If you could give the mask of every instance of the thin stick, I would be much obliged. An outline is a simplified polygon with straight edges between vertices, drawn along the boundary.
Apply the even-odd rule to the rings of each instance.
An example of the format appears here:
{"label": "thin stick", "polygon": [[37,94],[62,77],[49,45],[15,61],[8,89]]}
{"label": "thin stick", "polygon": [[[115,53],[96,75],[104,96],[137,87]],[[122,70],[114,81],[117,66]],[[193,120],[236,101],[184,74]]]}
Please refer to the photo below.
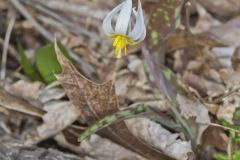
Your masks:
{"label": "thin stick", "polygon": [[208,125],[217,127],[225,129],[225,130],[229,130],[240,134],[240,131],[229,127],[224,126],[219,124],[213,123],[207,123]]}
{"label": "thin stick", "polygon": [[2,58],[1,71],[0,75],[0,79],[3,81],[5,78],[6,72],[6,68],[7,56],[9,43],[13,27],[15,23],[15,16],[13,16],[10,20],[7,30],[4,41],[3,49]]}
{"label": "thin stick", "polygon": [[27,19],[32,22],[32,23],[35,27],[43,36],[44,37],[49,41],[53,42],[54,39],[50,32],[47,31],[42,25],[37,22],[34,18],[26,9],[18,0],[10,0],[11,2],[22,15]]}

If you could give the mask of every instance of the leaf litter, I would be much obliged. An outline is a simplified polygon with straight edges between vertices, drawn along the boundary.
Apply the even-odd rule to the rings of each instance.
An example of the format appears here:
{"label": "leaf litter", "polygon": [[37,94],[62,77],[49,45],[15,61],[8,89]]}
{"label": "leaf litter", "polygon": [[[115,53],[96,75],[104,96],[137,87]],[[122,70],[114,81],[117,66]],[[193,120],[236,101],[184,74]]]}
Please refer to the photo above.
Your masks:
{"label": "leaf litter", "polygon": [[[118,3],[112,0],[107,4],[103,1],[78,1],[72,0],[67,3],[63,0],[58,2],[54,0],[44,1],[28,1],[16,0],[31,14],[50,34],[56,33],[57,38],[68,50],[73,61],[69,62],[57,51],[57,57],[63,71],[59,76],[59,65],[57,74],[47,67],[50,67],[42,61],[40,65],[36,66],[36,57],[31,58],[31,64],[27,61],[27,66],[39,67],[41,72],[36,74],[44,77],[43,70],[50,76],[50,80],[43,77],[47,82],[52,82],[54,73],[58,80],[49,85],[44,82],[30,81],[31,76],[11,66],[17,64],[19,57],[9,59],[8,75],[3,91],[0,95],[2,108],[0,110],[1,123],[0,128],[5,132],[4,141],[12,141],[12,135],[18,135],[25,144],[48,145],[51,139],[55,140],[57,144],[50,142],[52,147],[56,148],[63,147],[87,159],[153,159],[195,159],[210,159],[218,152],[227,152],[232,140],[229,134],[231,127],[235,128],[239,121],[236,117],[240,105],[239,92],[239,24],[239,4],[237,0],[225,1],[212,1],[198,0],[192,4],[189,11],[181,0],[171,1],[142,1],[145,12],[145,18],[149,19],[147,40],[143,43],[135,47],[129,47],[129,56],[122,61],[115,61],[112,55],[113,50],[101,31],[100,24],[109,9],[113,7]],[[17,19],[16,26],[13,31],[21,36],[20,40],[25,50],[31,50],[35,57],[37,47],[46,45],[45,41],[39,39],[41,31],[34,25],[30,25],[32,20]],[[138,111],[131,113],[130,118],[117,119],[114,115],[131,109],[130,105],[138,103],[148,106],[146,112],[135,115]],[[110,125],[103,129],[92,130],[94,134],[79,144],[77,140],[80,135],[105,119]],[[2,24],[2,17],[7,20],[5,13],[16,11],[13,7],[8,10],[10,2],[2,1],[0,5],[0,24]],[[10,47],[16,47],[15,41],[10,41]],[[0,28],[0,41],[3,34],[4,28]],[[151,68],[152,58],[154,62],[155,68]],[[225,121],[231,125],[229,130],[226,125]],[[89,9],[89,15],[82,11]],[[183,24],[178,23],[181,17]],[[22,62],[23,71],[26,66]],[[19,117],[14,121],[11,117]],[[148,113],[149,109],[155,113]],[[50,55],[55,55],[53,50]],[[176,16],[180,12],[182,16]],[[63,86],[63,90],[59,84]]]}

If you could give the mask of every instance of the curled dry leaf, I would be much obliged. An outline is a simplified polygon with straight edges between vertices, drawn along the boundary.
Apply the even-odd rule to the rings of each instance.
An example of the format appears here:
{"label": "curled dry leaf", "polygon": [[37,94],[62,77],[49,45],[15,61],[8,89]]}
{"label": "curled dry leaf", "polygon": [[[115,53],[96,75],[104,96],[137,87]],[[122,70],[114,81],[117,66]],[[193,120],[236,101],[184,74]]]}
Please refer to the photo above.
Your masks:
{"label": "curled dry leaf", "polygon": [[211,35],[217,39],[221,42],[230,46],[238,46],[240,45],[240,41],[238,40],[240,36],[240,29],[239,31],[240,23],[240,16],[234,18],[226,23],[220,26],[216,27],[215,27],[211,29],[207,32],[210,36]]}
{"label": "curled dry leaf", "polygon": [[45,104],[44,108],[47,113],[42,116],[44,123],[37,128],[37,134],[31,135],[27,141],[26,140],[25,144],[28,145],[36,144],[48,138],[56,135],[64,129],[70,125],[75,121],[76,121],[79,115],[75,107],[71,102],[67,101],[53,101],[46,104]]}
{"label": "curled dry leaf", "polygon": [[38,117],[42,117],[43,116],[45,112],[41,109],[34,107],[36,106],[31,105],[25,101],[22,100],[13,96],[8,94],[8,93],[3,90],[0,89],[0,106],[6,108],[10,110],[16,111],[30,115]]}
{"label": "curled dry leaf", "polygon": [[76,113],[78,113],[76,109],[72,103],[67,101],[55,101],[57,102],[53,102],[45,104],[44,109],[48,113],[43,116],[44,124],[38,127],[38,132],[40,136],[46,138],[54,135],[64,129],[71,124],[77,119],[79,115]]}
{"label": "curled dry leaf", "polygon": [[208,112],[208,111],[204,105],[197,101],[194,101],[183,96],[178,94],[177,96],[177,100],[179,104],[179,107],[181,111],[181,114],[187,119],[191,120],[191,118],[195,118],[195,122],[197,122],[193,124],[198,126],[194,126],[191,128],[196,128],[195,133],[195,135],[197,139],[197,143],[200,144],[201,142],[201,138],[202,134],[208,126],[208,125],[210,122],[210,118]]}
{"label": "curled dry leaf", "polygon": [[232,68],[231,59],[232,55],[233,56],[235,49],[235,47],[216,47],[212,49],[212,52],[218,57],[216,57],[218,60],[221,66],[225,67],[226,68]]}
{"label": "curled dry leaf", "polygon": [[[66,59],[58,48],[56,43],[55,45],[55,49],[57,56],[59,62],[62,68],[63,72],[58,78],[61,84],[64,88],[69,98],[77,108],[80,118],[84,122],[89,125],[91,125],[100,120],[101,118],[119,111],[119,107],[115,91],[114,82],[112,81],[102,84],[97,84],[87,79],[77,71],[75,67]],[[160,152],[155,150],[144,144],[131,134],[124,122],[120,122],[104,129],[100,133],[121,145],[130,149],[150,159],[154,160],[158,160],[159,158],[166,159],[171,159]]]}
{"label": "curled dry leaf", "polygon": [[134,119],[125,120],[127,124],[130,131],[136,136],[140,138],[145,142],[152,145],[154,147],[161,150],[169,156],[174,158],[178,160],[187,160],[188,158],[188,154],[192,152],[192,150],[190,142],[183,141],[179,139],[179,134],[173,134],[156,123],[145,118],[132,118]]}
{"label": "curled dry leaf", "polygon": [[[125,148],[114,143],[113,143],[107,139],[99,137],[99,136],[94,134],[91,137],[88,141],[83,141],[80,146],[84,153],[87,153],[88,156],[93,157],[97,157],[97,160],[138,160],[146,160],[146,159],[126,149]],[[106,152],[107,151],[109,152]]]}
{"label": "curled dry leaf", "polygon": [[40,102],[39,103],[38,98],[40,94],[43,89],[44,84],[38,81],[34,82],[31,82],[23,80],[20,80],[16,82],[10,85],[11,84],[6,85],[5,88],[8,92],[15,96],[19,97],[25,100],[34,105],[39,106]]}
{"label": "curled dry leaf", "polygon": [[44,90],[43,90],[39,96],[39,98],[38,98],[40,102],[44,103],[48,102],[52,100],[58,100],[64,97],[65,95],[65,93],[63,89],[59,88],[49,88]]}
{"label": "curled dry leaf", "polygon": [[213,16],[210,15],[203,6],[197,3],[196,6],[197,12],[198,10],[199,18],[196,25],[193,29],[192,32],[195,33],[201,33],[207,31],[212,27],[217,26],[221,24],[218,20],[214,19]]}

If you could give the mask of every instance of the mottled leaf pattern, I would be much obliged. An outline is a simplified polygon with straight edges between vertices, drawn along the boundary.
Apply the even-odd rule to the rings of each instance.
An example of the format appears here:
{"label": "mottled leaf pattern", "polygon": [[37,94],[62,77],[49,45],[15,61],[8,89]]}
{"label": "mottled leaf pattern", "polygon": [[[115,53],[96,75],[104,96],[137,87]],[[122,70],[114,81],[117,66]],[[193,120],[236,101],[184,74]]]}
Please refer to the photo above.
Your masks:
{"label": "mottled leaf pattern", "polygon": [[159,46],[160,42],[164,41],[169,35],[171,33],[180,25],[180,13],[182,6],[183,0],[157,0],[159,1],[155,3],[151,9],[153,10],[148,27],[147,26],[148,34],[147,39],[149,47]]}
{"label": "mottled leaf pattern", "polygon": [[103,118],[102,119],[91,126],[85,131],[81,134],[78,140],[81,142],[82,141],[88,137],[92,134],[98,131],[99,130],[104,128],[114,123],[130,118],[132,118],[142,113],[148,112],[146,111],[149,110],[149,106],[143,105],[144,104],[140,104],[133,107],[129,107],[123,110],[121,110],[111,115],[109,115]]}
{"label": "mottled leaf pattern", "polygon": [[[172,71],[164,66],[165,52],[165,47],[166,41],[171,33],[173,33],[177,27],[179,23],[181,10],[185,0],[170,0],[162,1],[164,0],[159,0],[156,5],[154,10],[152,13],[150,22],[148,28],[148,33],[144,44],[142,49],[147,65],[148,63],[149,70],[148,74],[153,76],[154,85],[159,89],[161,93],[167,97],[170,103],[170,107],[172,112],[173,112],[176,119],[181,125],[187,138],[194,141],[194,137],[190,128],[186,120],[182,117],[177,108],[178,105],[176,99],[177,90],[176,88],[178,83],[174,78]],[[158,92],[158,90],[155,91]]]}
{"label": "mottled leaf pattern", "polygon": [[167,71],[163,71],[165,70],[164,65],[163,67],[165,56],[165,42],[169,36],[176,28],[180,23],[180,16],[183,0],[158,0],[152,8],[153,10],[148,27],[147,28],[147,33],[146,40],[143,46],[143,53],[145,57],[146,61],[149,66],[155,81],[155,83],[162,93],[170,99],[175,99],[176,95],[175,87],[171,84],[170,80],[171,78],[169,74],[166,75]]}

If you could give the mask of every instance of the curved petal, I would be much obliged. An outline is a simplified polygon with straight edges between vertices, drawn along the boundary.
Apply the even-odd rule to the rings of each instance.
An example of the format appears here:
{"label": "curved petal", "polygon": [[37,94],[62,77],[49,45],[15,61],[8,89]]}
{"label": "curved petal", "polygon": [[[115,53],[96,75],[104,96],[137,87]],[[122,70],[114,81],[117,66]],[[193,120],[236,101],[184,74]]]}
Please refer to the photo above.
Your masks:
{"label": "curved petal", "polygon": [[114,33],[114,31],[112,25],[112,20],[115,15],[120,11],[122,7],[125,3],[126,2],[124,2],[120,4],[113,9],[104,19],[102,25],[104,32],[109,36]]}
{"label": "curved petal", "polygon": [[136,14],[136,11],[133,11],[136,17],[136,23],[132,31],[132,32],[129,33],[129,37],[133,39],[135,41],[141,41],[145,38],[146,34],[146,28],[145,26],[143,14],[141,2],[142,1],[138,0],[138,10]]}
{"label": "curved petal", "polygon": [[137,42],[137,43],[143,41],[145,39],[146,35],[146,28],[144,27],[143,31],[141,33],[137,38],[137,39],[134,40]]}
{"label": "curved petal", "polygon": [[132,8],[132,0],[126,0],[123,6],[117,19],[115,30],[115,32],[121,34],[126,35],[126,33],[127,33],[130,20],[131,16]]}

